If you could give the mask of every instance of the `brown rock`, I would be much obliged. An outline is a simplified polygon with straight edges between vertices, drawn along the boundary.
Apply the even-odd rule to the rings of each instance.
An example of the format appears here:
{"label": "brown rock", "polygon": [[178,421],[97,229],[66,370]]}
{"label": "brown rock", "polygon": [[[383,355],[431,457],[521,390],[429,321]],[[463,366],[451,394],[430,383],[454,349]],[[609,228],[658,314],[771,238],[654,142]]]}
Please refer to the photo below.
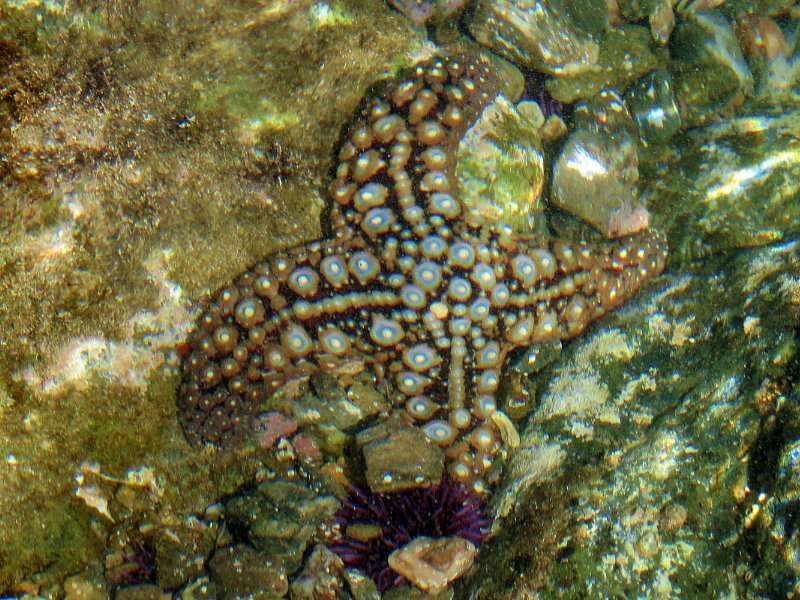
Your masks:
{"label": "brown rock", "polygon": [[404,547],[393,552],[388,559],[389,566],[407,579],[420,589],[434,595],[444,590],[450,583],[463,575],[472,565],[478,550],[470,541],[457,537],[432,539],[427,537],[418,537]]}
{"label": "brown rock", "polygon": [[385,435],[372,437],[369,430],[361,433],[366,434],[362,439],[371,439],[362,447],[366,466],[366,478],[370,489],[376,492],[390,492],[426,486],[441,479],[444,467],[444,455],[441,449],[430,441],[428,437],[417,427],[406,426],[399,429],[386,431]]}

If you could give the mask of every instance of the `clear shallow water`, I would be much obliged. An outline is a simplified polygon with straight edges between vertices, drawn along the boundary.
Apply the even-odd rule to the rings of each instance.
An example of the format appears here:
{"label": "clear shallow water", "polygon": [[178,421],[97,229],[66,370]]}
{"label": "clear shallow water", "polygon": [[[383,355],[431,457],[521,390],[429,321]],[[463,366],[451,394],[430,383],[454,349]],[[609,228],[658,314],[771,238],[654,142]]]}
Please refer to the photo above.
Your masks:
{"label": "clear shallow water", "polygon": [[[182,345],[204,297],[271,253],[318,237],[328,226],[325,209],[337,143],[367,87],[458,36],[492,45],[485,22],[488,1],[460,17],[459,28],[416,29],[384,3],[207,3],[187,5],[0,2],[2,233],[0,252],[0,479],[0,589],[14,596],[158,594],[167,589],[191,597],[213,584],[212,597],[236,597],[239,584],[267,585],[276,598],[294,582],[297,596],[322,570],[310,550],[325,537],[315,529],[337,506],[335,482],[358,477],[358,462],[339,471],[338,460],[359,455],[348,443],[363,422],[345,418],[348,401],[365,414],[387,402],[383,388],[313,386],[298,393],[308,411],[323,410],[324,422],[301,427],[323,454],[318,463],[296,460],[301,440],[229,452],[198,451],[186,443],[174,404]],[[537,235],[598,236],[589,226],[553,208],[553,169],[574,132],[605,121],[593,159],[610,173],[602,187],[580,185],[564,210],[580,212],[585,200],[636,200],[670,241],[667,272],[631,302],[533,369],[521,359],[505,374],[503,404],[520,436],[519,449],[509,454],[487,510],[499,517],[474,567],[455,587],[455,596],[497,598],[585,593],[704,598],[722,589],[745,597],[783,596],[795,587],[796,401],[798,299],[794,18],[791,7],[766,1],[752,17],[741,3],[728,1],[706,17],[679,3],[666,45],[657,43],[665,22],[636,14],[622,1],[620,22],[590,1],[583,10],[549,15],[534,31],[569,27],[571,43],[558,51],[566,63],[595,60],[606,68],[548,77],[547,92],[568,103],[611,85],[632,113],[628,122],[599,100],[566,113],[565,129],[542,130],[532,105],[531,73],[559,67],[513,57],[502,82],[518,114],[463,159],[497,167],[473,174],[473,189],[488,189],[497,205],[524,197],[536,214]],[[233,498],[262,517],[232,530]],[[540,178],[520,178],[520,157],[541,157]],[[253,579],[224,579],[235,559],[252,566]],[[351,573],[337,586],[352,595],[368,582]]]}

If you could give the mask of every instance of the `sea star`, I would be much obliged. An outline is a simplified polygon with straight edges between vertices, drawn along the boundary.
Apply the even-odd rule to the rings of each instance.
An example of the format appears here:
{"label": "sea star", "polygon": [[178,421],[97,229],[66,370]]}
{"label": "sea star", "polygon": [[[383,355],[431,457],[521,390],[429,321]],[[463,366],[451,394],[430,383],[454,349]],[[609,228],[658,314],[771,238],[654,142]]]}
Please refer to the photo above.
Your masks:
{"label": "sea star", "polygon": [[486,104],[499,93],[487,58],[435,58],[366,103],[338,154],[339,164],[330,191],[333,200],[331,237],[275,256],[241,276],[235,284],[220,290],[201,316],[191,337],[178,401],[185,431],[191,441],[225,443],[249,427],[264,398],[289,380],[317,372],[344,373],[371,366],[380,376],[387,372],[404,399],[393,411],[418,424],[432,442],[447,448],[449,477],[485,493],[485,475],[508,435],[508,418],[497,408],[496,394],[505,357],[517,347],[577,336],[592,322],[622,303],[664,268],[668,248],[662,235],[651,230],[613,242],[595,244],[525,239],[501,223],[489,223],[460,204],[453,182],[455,146]]}

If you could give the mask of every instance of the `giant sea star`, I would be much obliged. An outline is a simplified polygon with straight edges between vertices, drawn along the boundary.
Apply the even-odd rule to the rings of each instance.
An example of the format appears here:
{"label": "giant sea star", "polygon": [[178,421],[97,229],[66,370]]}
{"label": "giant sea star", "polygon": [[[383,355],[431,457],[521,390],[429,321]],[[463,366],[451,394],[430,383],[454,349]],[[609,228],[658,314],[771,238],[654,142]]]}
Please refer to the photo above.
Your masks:
{"label": "giant sea star", "polygon": [[462,205],[454,188],[454,148],[484,107],[498,93],[488,60],[482,57],[434,58],[368,101],[338,153],[339,164],[330,191],[333,199],[331,237],[275,256],[242,275],[236,283],[219,291],[201,316],[190,339],[178,403],[185,431],[191,441],[225,443],[250,427],[263,399],[290,379],[318,372],[344,373],[368,366],[389,376],[404,399],[393,410],[418,424],[432,442],[447,448],[449,477],[484,493],[486,473],[502,446],[508,419],[498,409],[495,398],[505,357],[517,347],[579,335],[590,323],[621,304],[664,267],[668,249],[662,235],[651,230],[613,242],[595,244],[526,239],[501,223],[488,223]]}

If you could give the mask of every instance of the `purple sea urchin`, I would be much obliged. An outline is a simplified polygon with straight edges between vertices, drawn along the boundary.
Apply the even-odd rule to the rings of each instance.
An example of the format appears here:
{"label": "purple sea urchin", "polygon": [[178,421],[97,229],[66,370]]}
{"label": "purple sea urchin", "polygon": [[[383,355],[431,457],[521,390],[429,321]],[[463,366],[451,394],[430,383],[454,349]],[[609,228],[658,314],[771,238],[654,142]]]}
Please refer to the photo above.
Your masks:
{"label": "purple sea urchin", "polygon": [[362,570],[372,578],[381,592],[404,582],[404,578],[389,567],[388,558],[392,552],[421,537],[439,538],[456,536],[468,540],[477,548],[486,537],[490,519],[481,511],[481,501],[463,486],[446,479],[442,483],[425,488],[383,494],[354,489],[334,517],[342,535],[330,548],[343,559],[346,566]]}
{"label": "purple sea urchin", "polygon": [[572,107],[561,102],[552,97],[545,87],[547,78],[543,74],[531,71],[526,71],[524,80],[525,84],[523,95],[523,99],[536,101],[545,117],[555,115],[565,119],[572,111]]}

